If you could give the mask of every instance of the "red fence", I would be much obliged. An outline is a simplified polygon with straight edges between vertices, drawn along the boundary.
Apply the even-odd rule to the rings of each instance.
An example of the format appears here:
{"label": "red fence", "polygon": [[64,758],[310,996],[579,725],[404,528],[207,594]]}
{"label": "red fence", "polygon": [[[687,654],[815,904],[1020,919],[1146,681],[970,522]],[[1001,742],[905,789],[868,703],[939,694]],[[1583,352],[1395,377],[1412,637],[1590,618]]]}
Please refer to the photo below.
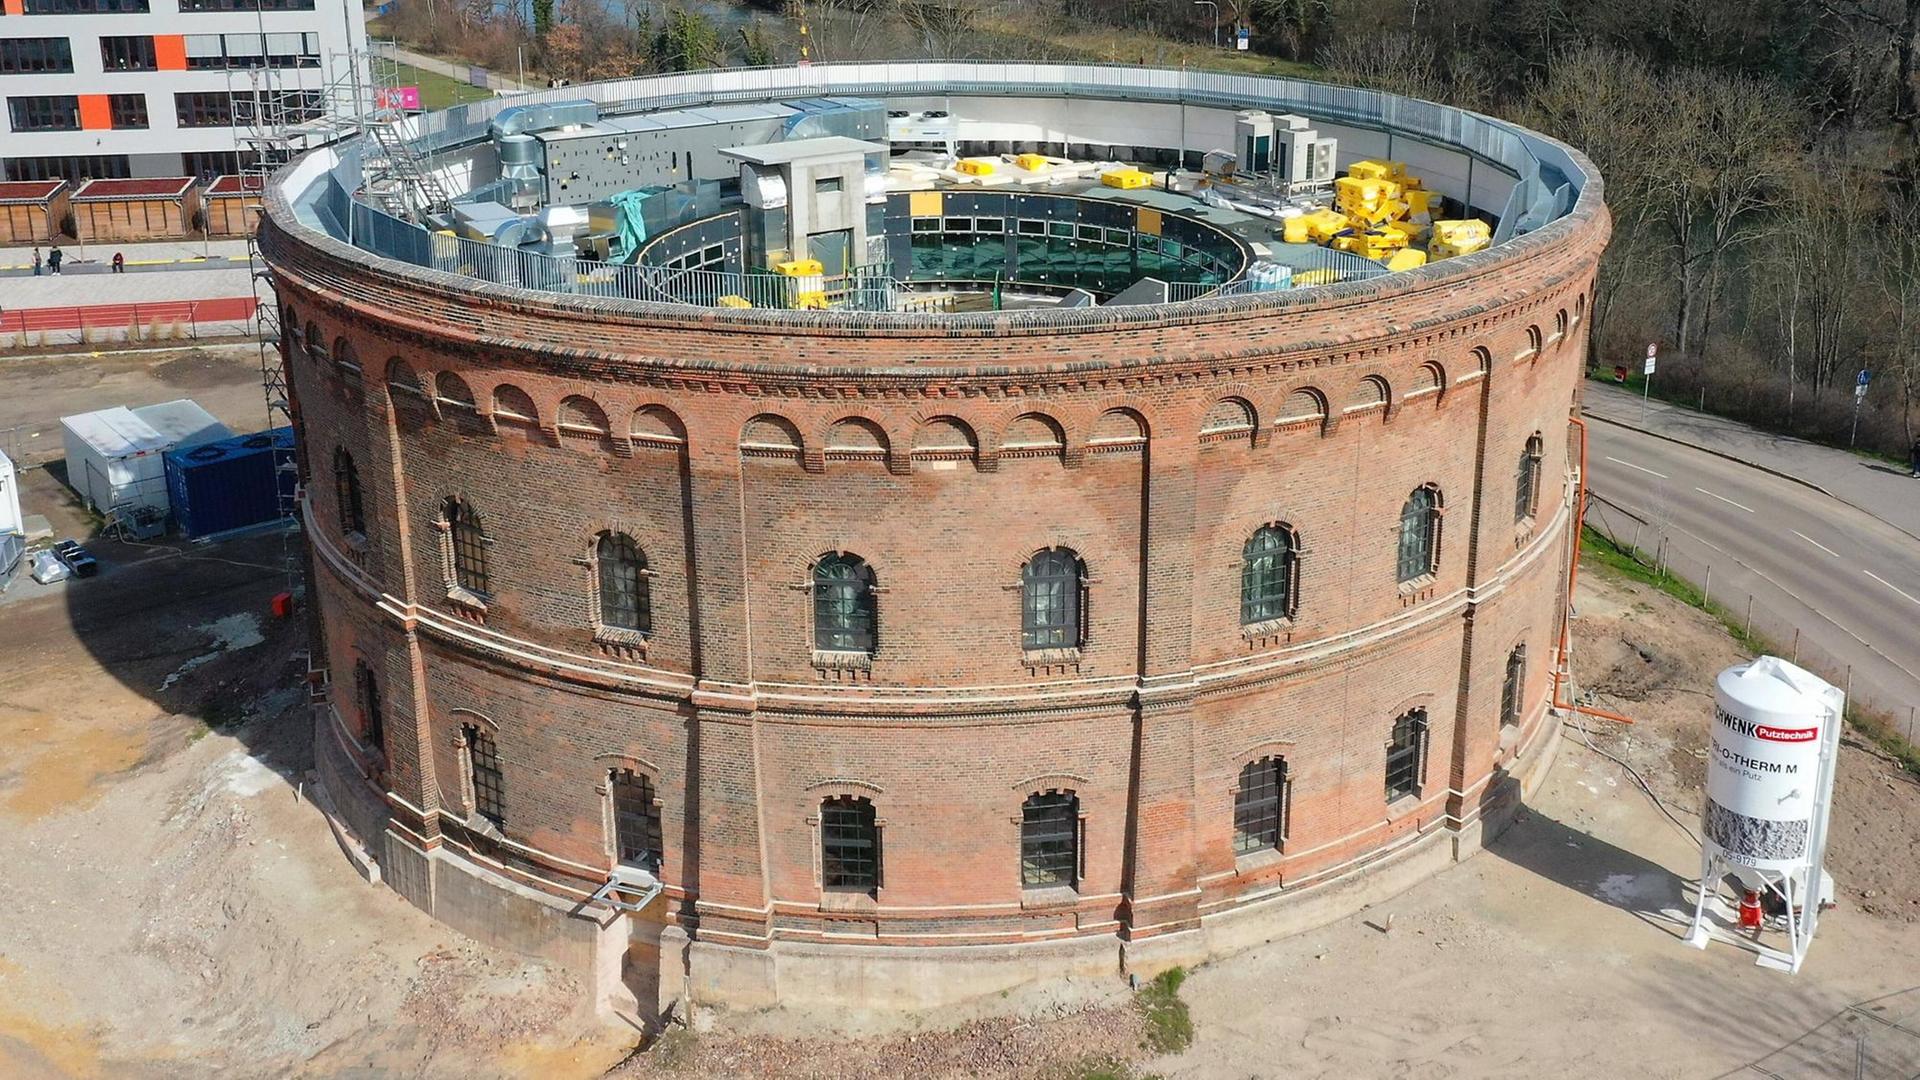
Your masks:
{"label": "red fence", "polygon": [[[104,334],[115,331],[144,338],[152,335],[156,328],[166,327],[170,333],[182,333],[189,338],[199,337],[202,324],[251,321],[257,303],[252,296],[196,300],[13,309],[0,309],[0,335],[76,331],[84,341],[89,332]],[[0,347],[8,343],[0,338]]]}

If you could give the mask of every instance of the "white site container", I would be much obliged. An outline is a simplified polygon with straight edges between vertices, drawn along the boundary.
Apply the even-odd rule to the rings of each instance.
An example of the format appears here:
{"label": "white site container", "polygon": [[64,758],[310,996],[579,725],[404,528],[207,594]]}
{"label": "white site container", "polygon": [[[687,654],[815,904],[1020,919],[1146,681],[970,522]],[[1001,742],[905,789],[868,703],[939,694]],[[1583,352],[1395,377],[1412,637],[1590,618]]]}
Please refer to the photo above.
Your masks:
{"label": "white site container", "polygon": [[103,513],[116,508],[152,507],[165,514],[169,501],[163,454],[174,448],[187,448],[229,437],[232,432],[190,399],[179,400],[133,409],[118,407],[61,418],[69,484],[91,509]]}
{"label": "white site container", "polygon": [[13,463],[4,453],[0,453],[0,534],[25,532],[24,519],[18,488],[17,472]]}

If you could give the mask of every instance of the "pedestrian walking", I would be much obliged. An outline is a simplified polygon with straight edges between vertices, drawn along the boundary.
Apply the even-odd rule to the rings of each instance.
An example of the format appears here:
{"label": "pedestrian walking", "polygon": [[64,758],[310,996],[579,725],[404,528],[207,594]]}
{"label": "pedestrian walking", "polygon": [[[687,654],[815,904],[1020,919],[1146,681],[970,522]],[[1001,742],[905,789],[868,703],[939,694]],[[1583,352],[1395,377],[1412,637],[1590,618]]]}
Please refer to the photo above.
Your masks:
{"label": "pedestrian walking", "polygon": [[123,253],[116,251],[112,258],[112,273],[118,274],[124,273],[125,261]]}
{"label": "pedestrian walking", "polygon": [[51,248],[46,261],[52,275],[61,275],[61,265],[64,258],[64,252],[56,245]]}
{"label": "pedestrian walking", "polygon": [[32,270],[33,276],[40,276],[42,267],[42,256],[39,248],[35,245],[32,252]]}
{"label": "pedestrian walking", "polygon": [[1910,449],[1910,470],[1912,476],[1920,478],[1920,438],[1917,438]]}

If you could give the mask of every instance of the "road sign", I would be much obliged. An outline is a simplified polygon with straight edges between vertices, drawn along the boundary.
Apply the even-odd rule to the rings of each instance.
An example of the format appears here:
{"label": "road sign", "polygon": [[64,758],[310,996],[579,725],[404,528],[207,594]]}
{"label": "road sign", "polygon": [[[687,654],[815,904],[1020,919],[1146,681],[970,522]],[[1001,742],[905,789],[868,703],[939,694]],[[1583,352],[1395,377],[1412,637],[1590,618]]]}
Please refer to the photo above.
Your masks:
{"label": "road sign", "polygon": [[1238,28],[1236,38],[1236,47],[1238,51],[1248,51],[1250,46],[1250,28],[1243,26]]}
{"label": "road sign", "polygon": [[1858,374],[1857,381],[1857,386],[1864,387],[1870,382],[1871,374],[1869,370],[1865,369],[1861,369]]}
{"label": "road sign", "polygon": [[1650,376],[1656,372],[1657,345],[1650,343],[1647,348],[1643,371],[1643,374]]}

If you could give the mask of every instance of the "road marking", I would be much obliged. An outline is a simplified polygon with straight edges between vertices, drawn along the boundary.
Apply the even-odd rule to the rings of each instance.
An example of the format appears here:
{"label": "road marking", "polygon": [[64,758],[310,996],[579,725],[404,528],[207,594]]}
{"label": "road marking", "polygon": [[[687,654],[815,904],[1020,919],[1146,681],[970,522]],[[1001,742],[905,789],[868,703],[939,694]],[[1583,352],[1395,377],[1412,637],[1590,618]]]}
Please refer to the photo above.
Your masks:
{"label": "road marking", "polygon": [[1795,535],[1830,555],[1831,556],[1838,558],[1838,553],[1829,548],[1810,537],[1795,530],[1790,530]]}
{"label": "road marking", "polygon": [[1667,475],[1655,471],[1615,457],[1609,456],[1605,459],[1662,479],[1670,479]]}
{"label": "road marking", "polygon": [[1725,497],[1709,491],[1703,488],[1696,487],[1695,490],[1749,513],[1755,513],[1752,509]]}
{"label": "road marking", "polygon": [[1917,605],[1920,605],[1920,598],[1915,597],[1870,571],[1865,570],[1866,575]]}

